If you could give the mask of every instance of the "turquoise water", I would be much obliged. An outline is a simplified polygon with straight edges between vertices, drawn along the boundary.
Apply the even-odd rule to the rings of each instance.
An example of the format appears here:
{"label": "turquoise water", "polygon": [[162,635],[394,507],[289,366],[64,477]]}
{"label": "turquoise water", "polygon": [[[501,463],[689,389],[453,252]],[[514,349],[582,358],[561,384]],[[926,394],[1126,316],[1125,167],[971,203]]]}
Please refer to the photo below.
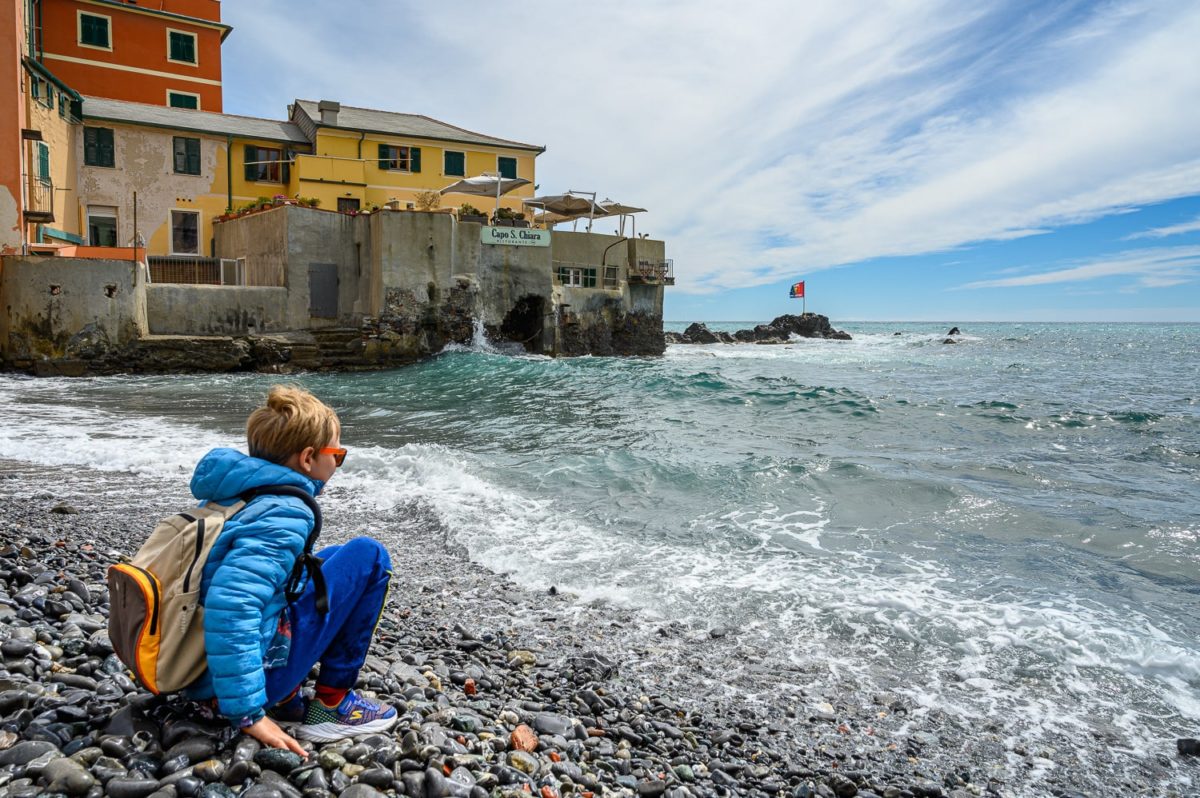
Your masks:
{"label": "turquoise water", "polygon": [[[748,662],[801,668],[816,686],[837,681],[904,694],[917,708],[998,724],[1003,738],[1031,743],[1101,733],[1130,755],[1171,749],[1174,737],[1200,734],[1200,349],[1198,325],[964,324],[962,344],[941,343],[950,324],[835,324],[856,336],[852,342],[800,341],[784,346],[671,346],[663,359],[551,359],[502,355],[485,346],[458,350],[395,372],[294,377],[339,408],[350,455],[327,500],[366,507],[384,536],[393,512],[427,512],[475,561],[533,587],[555,585],[587,600],[637,607],[650,622],[677,621],[693,629],[728,628],[742,655],[726,664],[732,674]],[[238,445],[244,418],[273,376],[229,375],[56,380],[0,379],[1,458],[182,477],[211,445]]]}

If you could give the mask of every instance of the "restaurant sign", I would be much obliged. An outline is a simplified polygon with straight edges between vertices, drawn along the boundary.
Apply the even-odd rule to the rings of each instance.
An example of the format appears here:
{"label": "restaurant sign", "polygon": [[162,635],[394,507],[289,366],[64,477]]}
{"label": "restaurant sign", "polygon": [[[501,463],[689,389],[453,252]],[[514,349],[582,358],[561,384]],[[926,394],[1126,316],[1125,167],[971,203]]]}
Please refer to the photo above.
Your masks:
{"label": "restaurant sign", "polygon": [[548,247],[551,241],[551,234],[549,230],[538,229],[488,226],[482,226],[481,237],[482,243],[497,245]]}

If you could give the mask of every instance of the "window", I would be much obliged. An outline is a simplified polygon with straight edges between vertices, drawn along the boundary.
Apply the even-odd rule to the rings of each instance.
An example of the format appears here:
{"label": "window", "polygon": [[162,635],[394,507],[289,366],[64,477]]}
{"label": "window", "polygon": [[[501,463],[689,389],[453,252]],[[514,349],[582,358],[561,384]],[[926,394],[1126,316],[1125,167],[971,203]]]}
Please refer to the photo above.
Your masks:
{"label": "window", "polygon": [[596,268],[583,268],[564,266],[556,266],[556,276],[560,285],[589,288],[596,288]]}
{"label": "window", "polygon": [[176,30],[168,30],[168,60],[180,63],[197,64],[196,49],[197,38],[195,34]]}
{"label": "window", "polygon": [[498,158],[498,169],[502,178],[515,179],[517,176],[517,159],[513,157],[504,157],[502,156]]}
{"label": "window", "polygon": [[60,117],[66,118],[67,104],[68,100],[66,96],[60,93],[58,96],[58,108]]}
{"label": "window", "polygon": [[378,149],[378,164],[380,169],[417,173],[421,172],[421,153],[420,148],[379,144]]}
{"label": "window", "polygon": [[337,203],[337,208],[338,212],[345,213],[353,211],[356,212],[360,209],[360,200],[356,198],[339,197]]}
{"label": "window", "polygon": [[199,211],[171,210],[171,254],[199,255]]}
{"label": "window", "polygon": [[36,142],[36,158],[37,162],[36,171],[37,177],[42,183],[47,184],[50,180],[50,175],[49,146],[44,142]]}
{"label": "window", "polygon": [[91,206],[88,209],[88,243],[92,246],[117,246],[117,209],[113,207]]}
{"label": "window", "polygon": [[168,107],[199,110],[199,95],[189,93],[174,91],[167,91]]}
{"label": "window", "polygon": [[253,182],[270,182],[281,183],[289,181],[286,166],[282,162],[282,151],[279,149],[245,145],[245,169],[244,174],[245,180]]}
{"label": "window", "polygon": [[465,177],[465,153],[459,152],[445,151],[444,156],[444,174],[447,176],[454,176]]}
{"label": "window", "polygon": [[200,140],[195,138],[179,137],[174,137],[174,172],[178,174],[201,175],[200,155]]}
{"label": "window", "polygon": [[110,17],[79,12],[78,24],[79,28],[79,44],[86,46],[107,49],[111,49],[109,30],[110,26]]}
{"label": "window", "polygon": [[104,128],[87,127],[84,131],[85,166],[115,167],[115,161],[113,130]]}
{"label": "window", "polygon": [[40,98],[42,80],[34,75],[30,82],[32,98],[36,100]]}

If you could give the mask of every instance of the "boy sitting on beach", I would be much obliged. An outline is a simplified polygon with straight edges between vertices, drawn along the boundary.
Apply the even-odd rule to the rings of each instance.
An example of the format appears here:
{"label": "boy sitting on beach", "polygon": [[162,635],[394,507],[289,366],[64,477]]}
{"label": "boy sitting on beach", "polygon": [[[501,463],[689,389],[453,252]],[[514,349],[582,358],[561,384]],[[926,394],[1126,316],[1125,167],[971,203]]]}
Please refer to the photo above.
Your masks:
{"label": "boy sitting on beach", "polygon": [[[389,553],[376,540],[361,538],[317,552],[324,584],[310,573],[302,589],[289,582],[315,522],[313,511],[299,497],[266,493],[256,497],[226,523],[203,568],[200,597],[204,610],[204,637],[207,671],[185,691],[192,700],[215,700],[219,713],[264,745],[306,752],[276,721],[299,723],[293,730],[297,738],[328,741],[390,729],[397,721],[396,709],[357,694],[353,688],[384,606],[391,574]],[[281,485],[296,486],[314,498],[343,462],[347,451],[340,445],[340,423],[334,410],[306,391],[277,385],[246,422],[250,457],[232,449],[216,448],[199,461],[190,485],[196,499],[227,505],[255,488]],[[301,687],[315,663],[321,665],[313,699],[306,703]]]}

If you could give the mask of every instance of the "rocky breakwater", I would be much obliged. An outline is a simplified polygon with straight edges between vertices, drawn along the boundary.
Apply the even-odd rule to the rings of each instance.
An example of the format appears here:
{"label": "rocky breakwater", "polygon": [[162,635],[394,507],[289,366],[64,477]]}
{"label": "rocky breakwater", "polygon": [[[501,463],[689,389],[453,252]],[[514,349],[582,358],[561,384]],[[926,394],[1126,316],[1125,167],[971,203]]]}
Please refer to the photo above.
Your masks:
{"label": "rocky breakwater", "polygon": [[665,336],[666,343],[691,344],[734,343],[779,344],[791,342],[793,336],[838,340],[851,340],[850,334],[834,329],[826,315],[806,313],[801,315],[787,314],[778,317],[769,323],[731,333],[711,330],[703,323],[692,323],[683,333],[667,332]]}

